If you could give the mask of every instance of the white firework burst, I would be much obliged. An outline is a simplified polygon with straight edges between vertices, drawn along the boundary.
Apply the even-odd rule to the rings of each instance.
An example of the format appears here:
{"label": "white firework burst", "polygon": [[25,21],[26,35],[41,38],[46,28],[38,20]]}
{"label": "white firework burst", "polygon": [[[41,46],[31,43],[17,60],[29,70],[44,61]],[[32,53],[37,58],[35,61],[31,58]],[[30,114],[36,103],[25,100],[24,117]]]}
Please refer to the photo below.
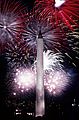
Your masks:
{"label": "white firework burst", "polygon": [[44,51],[43,53],[44,59],[43,60],[44,66],[44,70],[53,69],[55,68],[55,70],[58,66],[60,68],[64,65],[60,64],[63,62],[63,57],[61,53],[54,53],[50,50],[45,51],[47,52]]}
{"label": "white firework burst", "polygon": [[[63,65],[61,64],[64,62],[63,58],[64,58],[62,54],[60,53],[54,53],[53,51],[49,50],[45,51],[43,53],[43,59],[44,57],[43,62],[43,66],[44,64],[43,68],[44,72],[46,69],[47,71],[49,70],[60,69],[58,68],[62,69]],[[37,62],[37,59],[34,63],[34,66],[36,66]],[[36,68],[37,67],[35,67],[35,68]]]}
{"label": "white firework burst", "polygon": [[7,40],[12,40],[15,36],[15,38],[20,36],[24,28],[24,19],[22,13],[23,10],[24,12],[23,8],[24,9],[22,5],[21,6],[20,2],[16,2],[15,0],[14,1],[6,0],[1,0],[0,3],[0,40],[1,42],[5,42]]}
{"label": "white firework burst", "polygon": [[22,68],[17,68],[15,72],[14,79],[15,85],[16,83],[16,88],[17,90],[21,90],[22,93],[24,90],[27,91],[33,88],[34,88],[35,84],[35,75],[34,71],[30,68],[24,68],[20,67]]}
{"label": "white firework burst", "polygon": [[46,72],[45,70],[44,79],[44,83],[45,87],[48,91],[49,93],[55,96],[58,96],[63,94],[63,93],[67,88],[70,84],[70,83],[69,79],[70,81],[70,75],[63,70],[64,69],[60,70],[61,69],[57,70],[52,70],[54,71],[51,70]]}

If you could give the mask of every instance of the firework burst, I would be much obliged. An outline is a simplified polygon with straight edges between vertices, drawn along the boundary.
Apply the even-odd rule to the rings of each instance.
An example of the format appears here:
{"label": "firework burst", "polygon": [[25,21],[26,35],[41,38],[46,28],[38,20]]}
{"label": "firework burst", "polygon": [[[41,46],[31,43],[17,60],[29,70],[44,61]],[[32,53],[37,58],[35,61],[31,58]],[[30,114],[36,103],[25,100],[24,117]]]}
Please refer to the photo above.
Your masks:
{"label": "firework burst", "polygon": [[66,56],[71,59],[69,60],[72,61],[73,65],[75,66],[79,66],[79,30],[77,29],[76,28],[73,32],[69,31],[66,33],[66,38],[68,42],[69,46],[69,48],[68,52],[65,52]]}
{"label": "firework burst", "polygon": [[78,23],[74,21],[77,19],[78,21],[79,15],[79,1],[77,0],[71,0],[73,1],[67,0],[61,0],[63,1],[59,0],[36,0],[35,5],[36,12],[38,11],[40,15],[40,16],[44,17],[48,17],[46,18],[51,20],[49,21],[52,23],[58,24],[57,25],[63,22],[66,26],[68,26],[69,29],[73,30],[73,29],[72,25],[79,26],[76,24]]}
{"label": "firework burst", "polygon": [[24,28],[24,15],[23,15],[25,12],[24,13],[25,9],[24,11],[25,8],[19,3],[21,2],[17,2],[14,0],[15,1],[7,0],[0,0],[0,40],[3,44],[6,40],[11,40],[12,39],[20,36]]}
{"label": "firework burst", "polygon": [[45,71],[44,79],[44,83],[45,87],[48,91],[49,93],[55,96],[59,96],[63,94],[63,93],[67,88],[70,84],[70,80],[69,82],[70,78],[70,74],[69,76],[68,73],[67,73],[62,69],[63,70],[58,69],[60,70],[55,70]]}
{"label": "firework burst", "polygon": [[[34,88],[35,84],[35,75],[34,71],[30,68],[21,68],[23,67],[16,69],[14,77],[14,81],[17,87],[15,88],[18,90],[21,90],[22,93],[25,89],[27,91],[33,88]],[[18,88],[19,89],[17,89],[17,88]]]}
{"label": "firework burst", "polygon": [[43,52],[44,60],[43,59],[44,66],[44,70],[54,69],[55,66],[55,69],[59,66],[61,69],[62,65],[61,63],[63,62],[63,56],[59,53],[53,53],[52,51],[48,50],[45,52],[46,51]]}
{"label": "firework burst", "polygon": [[25,42],[16,40],[11,40],[13,41],[9,41],[7,44],[6,50],[5,53],[6,58],[8,62],[8,65],[12,68],[16,67],[15,66],[19,67],[24,66],[24,67],[29,66],[31,65],[34,59],[33,56],[34,52],[33,54],[32,51],[28,48],[30,47],[27,47]]}
{"label": "firework burst", "polygon": [[24,33],[23,34],[23,40],[26,41],[26,42],[31,48],[35,48],[36,50],[37,46],[37,41],[36,40],[40,33],[41,32],[43,40],[44,46],[44,48],[45,50],[50,49],[58,51],[57,50],[59,49],[60,51],[61,46],[64,46],[64,41],[65,43],[64,39],[62,42],[62,40],[64,36],[64,32],[62,35],[62,31],[57,27],[56,29],[54,26],[50,26],[52,25],[47,23],[49,22],[47,22],[43,20],[43,21],[40,19],[36,17],[33,17],[29,22],[27,26],[26,25],[26,29]]}
{"label": "firework burst", "polygon": [[[46,51],[44,51],[43,54],[43,59],[44,57],[43,61],[44,65],[43,70],[45,71],[52,70],[56,69],[55,70],[60,68],[61,70],[63,66],[62,63],[64,62],[63,59],[64,58],[62,54],[60,53],[54,53],[53,51],[49,50]],[[34,68],[36,69],[37,59],[34,63]],[[35,70],[35,71],[36,71],[37,70]]]}

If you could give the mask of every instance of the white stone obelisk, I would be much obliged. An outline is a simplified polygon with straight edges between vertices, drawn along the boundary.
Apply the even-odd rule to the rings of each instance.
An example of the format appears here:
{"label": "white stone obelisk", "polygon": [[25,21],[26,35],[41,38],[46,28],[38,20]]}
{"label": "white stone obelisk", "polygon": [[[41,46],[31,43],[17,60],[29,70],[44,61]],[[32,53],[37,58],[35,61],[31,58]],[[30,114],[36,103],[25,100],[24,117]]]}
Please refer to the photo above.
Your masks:
{"label": "white stone obelisk", "polygon": [[43,116],[45,113],[45,107],[44,94],[44,85],[43,72],[43,39],[41,33],[41,31],[39,31],[39,34],[37,38],[37,72],[36,85],[36,117],[41,116]]}

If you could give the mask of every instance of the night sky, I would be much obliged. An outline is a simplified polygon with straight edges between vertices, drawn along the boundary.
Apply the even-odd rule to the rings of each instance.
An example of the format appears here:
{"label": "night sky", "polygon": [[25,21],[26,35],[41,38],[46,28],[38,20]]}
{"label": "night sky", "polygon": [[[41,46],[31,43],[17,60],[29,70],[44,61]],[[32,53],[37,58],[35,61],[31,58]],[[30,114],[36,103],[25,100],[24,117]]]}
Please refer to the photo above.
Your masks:
{"label": "night sky", "polygon": [[[54,96],[49,94],[48,91],[45,90],[45,109],[46,113],[45,116],[36,118],[34,117],[35,113],[35,100],[36,96],[35,92],[35,88],[30,90],[30,92],[18,92],[16,96],[15,88],[14,90],[12,87],[14,83],[10,81],[12,80],[11,79],[9,79],[13,77],[11,72],[10,71],[7,60],[5,56],[5,49],[2,53],[0,50],[0,120],[4,120],[5,117],[8,120],[44,120],[79,120],[79,60],[77,61],[74,59],[75,57],[74,53],[70,52],[70,53],[73,58],[73,61],[77,64],[76,68],[73,64],[72,66],[72,61],[69,61],[69,58],[66,58],[64,63],[65,68],[71,75],[71,82],[66,91],[65,91],[59,96],[54,97]],[[22,4],[27,7],[29,11],[33,8],[34,0],[21,0]],[[72,39],[71,37],[70,39]],[[8,76],[10,77],[7,77]]]}

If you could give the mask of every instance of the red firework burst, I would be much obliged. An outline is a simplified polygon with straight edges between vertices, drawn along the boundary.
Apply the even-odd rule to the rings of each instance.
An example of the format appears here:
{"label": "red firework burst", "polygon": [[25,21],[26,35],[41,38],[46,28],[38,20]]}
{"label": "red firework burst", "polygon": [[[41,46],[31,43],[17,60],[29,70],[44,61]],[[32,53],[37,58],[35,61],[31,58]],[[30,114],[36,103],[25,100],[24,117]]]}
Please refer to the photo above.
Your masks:
{"label": "red firework burst", "polygon": [[71,0],[73,1],[69,0],[61,0],[63,1],[59,0],[36,0],[35,5],[36,12],[39,11],[40,15],[49,19],[51,23],[52,22],[54,21],[52,20],[55,20],[55,24],[57,24],[57,25],[63,22],[69,29],[73,30],[73,26],[72,28],[73,25],[78,26],[76,22],[77,19],[78,21],[79,15],[79,0]]}

